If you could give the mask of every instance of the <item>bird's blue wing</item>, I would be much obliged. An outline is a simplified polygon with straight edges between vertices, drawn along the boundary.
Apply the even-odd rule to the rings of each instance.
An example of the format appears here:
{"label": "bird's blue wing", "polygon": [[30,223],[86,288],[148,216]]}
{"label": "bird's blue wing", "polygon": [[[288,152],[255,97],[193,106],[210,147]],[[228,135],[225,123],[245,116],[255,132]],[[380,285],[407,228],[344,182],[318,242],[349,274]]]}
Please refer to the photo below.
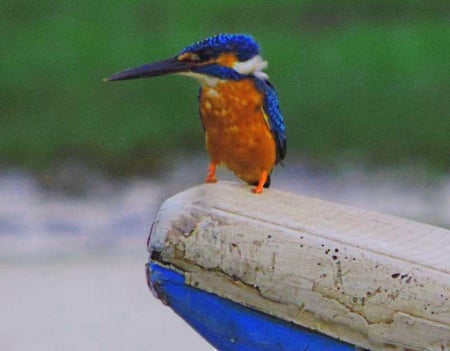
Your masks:
{"label": "bird's blue wing", "polygon": [[264,94],[265,98],[263,108],[267,120],[270,128],[274,136],[275,141],[277,150],[277,163],[284,159],[286,154],[287,147],[286,132],[284,121],[279,105],[277,94],[273,86],[266,80],[256,78],[255,81],[257,88]]}

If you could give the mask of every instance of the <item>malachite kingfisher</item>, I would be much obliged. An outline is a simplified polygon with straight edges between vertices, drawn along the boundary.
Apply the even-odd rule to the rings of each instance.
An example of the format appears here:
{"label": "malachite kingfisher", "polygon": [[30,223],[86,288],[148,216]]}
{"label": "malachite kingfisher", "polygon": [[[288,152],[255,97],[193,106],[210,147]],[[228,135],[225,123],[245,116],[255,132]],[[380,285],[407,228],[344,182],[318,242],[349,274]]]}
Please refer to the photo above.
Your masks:
{"label": "malachite kingfisher", "polygon": [[206,147],[210,156],[209,170],[205,182],[214,184],[217,180],[215,175],[217,166],[224,165],[238,177],[254,187],[252,191],[257,194],[262,193],[264,187],[270,187],[270,176],[275,165],[284,159],[287,147],[285,126],[274,87],[268,82],[268,76],[264,71],[268,64],[261,56],[259,46],[252,36],[244,34],[220,34],[194,43],[184,48],[175,56],[165,60],[125,70],[108,77],[104,81],[115,81],[160,76],[174,73],[195,78],[201,85],[198,98],[201,120],[205,135]]}

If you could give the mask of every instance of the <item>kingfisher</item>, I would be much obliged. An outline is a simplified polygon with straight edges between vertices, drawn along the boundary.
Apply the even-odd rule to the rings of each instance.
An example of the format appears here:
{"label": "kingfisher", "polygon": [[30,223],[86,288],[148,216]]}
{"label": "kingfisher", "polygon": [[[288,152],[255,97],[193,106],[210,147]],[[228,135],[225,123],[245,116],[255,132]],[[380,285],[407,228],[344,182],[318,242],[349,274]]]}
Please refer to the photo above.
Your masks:
{"label": "kingfisher", "polygon": [[178,74],[195,78],[200,84],[198,99],[201,122],[204,131],[206,147],[211,158],[205,183],[217,183],[216,172],[217,166],[224,165],[239,178],[253,186],[252,191],[257,194],[261,194],[264,188],[268,188],[271,182],[270,178],[273,168],[285,158],[287,145],[285,124],[279,105],[276,91],[268,80],[268,75],[263,71],[269,64],[261,57],[259,45],[252,36],[245,34],[219,34],[194,43],[184,48],[176,55],[167,59],[122,71],[104,79],[106,81],[114,81],[161,76],[171,74]]}

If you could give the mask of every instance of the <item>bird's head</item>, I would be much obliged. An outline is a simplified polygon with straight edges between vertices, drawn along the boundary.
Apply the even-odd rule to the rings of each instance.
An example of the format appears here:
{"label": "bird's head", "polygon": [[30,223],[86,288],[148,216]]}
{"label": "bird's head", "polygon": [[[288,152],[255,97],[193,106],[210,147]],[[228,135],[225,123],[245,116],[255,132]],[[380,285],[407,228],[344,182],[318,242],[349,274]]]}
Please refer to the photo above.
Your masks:
{"label": "bird's head", "polygon": [[152,77],[176,73],[193,77],[199,80],[201,84],[215,85],[220,80],[238,80],[246,76],[252,75],[266,80],[269,77],[263,71],[267,66],[267,62],[263,60],[259,53],[259,46],[251,36],[242,34],[220,34],[215,36],[205,39],[188,46],[183,49],[175,56],[165,60],[129,69],[115,74],[105,79],[107,81],[125,80],[132,79]]}

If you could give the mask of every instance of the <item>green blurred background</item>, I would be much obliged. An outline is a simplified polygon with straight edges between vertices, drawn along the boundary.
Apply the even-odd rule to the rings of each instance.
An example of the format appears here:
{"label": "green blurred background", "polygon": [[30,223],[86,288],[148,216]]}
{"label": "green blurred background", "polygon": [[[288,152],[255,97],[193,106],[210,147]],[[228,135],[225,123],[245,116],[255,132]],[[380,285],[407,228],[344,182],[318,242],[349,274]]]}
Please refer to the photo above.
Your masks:
{"label": "green blurred background", "polygon": [[117,175],[139,174],[154,170],[165,163],[165,159],[180,152],[203,152],[203,138],[197,110],[197,82],[177,76],[117,83],[104,83],[101,79],[119,70],[172,56],[191,42],[222,32],[251,33],[261,45],[263,57],[269,61],[268,73],[278,92],[288,131],[288,155],[286,163],[299,162],[338,165],[350,161],[365,167],[377,167],[418,164],[433,172],[446,173],[450,168],[450,4],[448,0],[427,1],[373,1],[207,1],[55,1],[3,0],[0,5],[1,28],[0,133],[0,166],[24,167],[39,172],[58,162],[72,159]]}

